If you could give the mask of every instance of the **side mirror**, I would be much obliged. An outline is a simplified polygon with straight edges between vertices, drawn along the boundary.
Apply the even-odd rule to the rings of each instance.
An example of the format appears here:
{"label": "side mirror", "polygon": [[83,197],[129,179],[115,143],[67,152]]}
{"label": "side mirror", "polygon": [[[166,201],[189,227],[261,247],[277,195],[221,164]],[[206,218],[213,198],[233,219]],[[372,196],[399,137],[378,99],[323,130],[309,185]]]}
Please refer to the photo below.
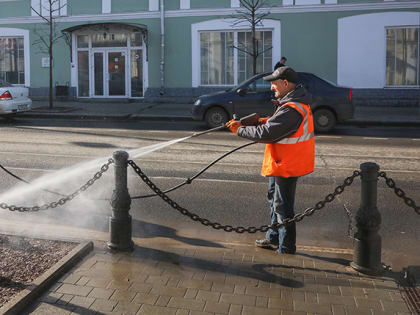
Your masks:
{"label": "side mirror", "polygon": [[247,94],[247,89],[239,89],[236,91],[239,96],[243,96]]}

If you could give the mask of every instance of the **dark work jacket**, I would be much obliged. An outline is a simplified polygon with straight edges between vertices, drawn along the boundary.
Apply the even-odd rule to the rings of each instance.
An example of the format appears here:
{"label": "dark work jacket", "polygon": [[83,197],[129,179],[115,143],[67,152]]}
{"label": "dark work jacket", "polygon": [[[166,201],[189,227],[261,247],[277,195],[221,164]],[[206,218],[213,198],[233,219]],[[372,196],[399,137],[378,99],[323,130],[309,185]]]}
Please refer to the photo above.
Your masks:
{"label": "dark work jacket", "polygon": [[298,85],[295,89],[279,100],[278,98],[279,104],[274,113],[264,124],[256,126],[242,126],[238,128],[238,136],[262,143],[275,143],[297,131],[303,119],[301,114],[293,108],[288,106],[281,106],[289,102],[297,102],[309,105],[312,101],[312,97],[310,93],[306,92],[302,85]]}

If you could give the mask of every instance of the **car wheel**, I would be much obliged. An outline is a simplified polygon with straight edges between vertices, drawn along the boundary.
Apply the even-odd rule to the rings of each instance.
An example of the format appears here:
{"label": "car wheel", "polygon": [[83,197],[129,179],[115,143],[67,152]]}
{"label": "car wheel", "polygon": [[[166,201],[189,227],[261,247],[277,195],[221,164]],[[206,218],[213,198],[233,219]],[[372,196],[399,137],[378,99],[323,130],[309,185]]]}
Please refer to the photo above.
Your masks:
{"label": "car wheel", "polygon": [[218,127],[224,124],[228,121],[228,115],[225,110],[219,107],[213,107],[206,112],[205,116],[205,120],[207,124],[210,128],[213,128]]}
{"label": "car wheel", "polygon": [[314,112],[314,125],[315,131],[323,132],[327,132],[331,130],[335,125],[336,123],[336,119],[335,115],[331,110],[325,109],[319,109]]}

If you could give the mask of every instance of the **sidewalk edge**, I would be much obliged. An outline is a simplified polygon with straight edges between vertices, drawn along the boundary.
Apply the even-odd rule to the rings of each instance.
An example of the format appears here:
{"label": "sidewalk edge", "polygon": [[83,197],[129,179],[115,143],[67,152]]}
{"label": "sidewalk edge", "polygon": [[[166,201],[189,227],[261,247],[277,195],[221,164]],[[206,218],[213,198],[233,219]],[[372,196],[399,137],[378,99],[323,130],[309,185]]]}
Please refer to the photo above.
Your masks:
{"label": "sidewalk edge", "polygon": [[25,289],[19,293],[11,300],[4,305],[0,310],[0,314],[12,315],[19,314],[31,303],[35,300],[48,288],[53,284],[65,273],[72,268],[84,257],[94,249],[92,240],[88,242],[84,242],[75,247],[74,249],[48,270],[43,274],[37,278]]}

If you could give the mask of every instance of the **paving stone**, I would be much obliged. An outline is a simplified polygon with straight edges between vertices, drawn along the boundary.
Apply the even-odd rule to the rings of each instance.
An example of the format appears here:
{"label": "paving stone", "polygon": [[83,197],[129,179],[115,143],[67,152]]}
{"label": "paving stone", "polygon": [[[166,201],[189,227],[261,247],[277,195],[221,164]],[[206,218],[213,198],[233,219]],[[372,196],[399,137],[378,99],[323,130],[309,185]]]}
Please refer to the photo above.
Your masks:
{"label": "paving stone", "polygon": [[87,284],[90,280],[90,278],[83,276],[76,282],[76,285],[80,285],[83,286],[87,285]]}
{"label": "paving stone", "polygon": [[346,315],[346,310],[344,305],[334,305],[333,303],[332,307],[332,311],[333,315]]}
{"label": "paving stone", "polygon": [[166,296],[162,295],[163,296],[159,296],[159,297],[155,304],[157,306],[164,306],[168,305],[169,301],[171,297],[170,296]]}
{"label": "paving stone", "polygon": [[[94,310],[82,308],[80,307],[75,307],[70,314],[71,315],[91,315],[106,314],[106,312],[101,312],[99,313]],[[118,313],[114,313],[113,311],[112,315],[119,315]]]}
{"label": "paving stone", "polygon": [[185,295],[186,291],[186,289],[184,288],[176,288],[164,286],[153,286],[150,292],[152,294],[162,295],[178,297],[182,297]]}
{"label": "paving stone", "polygon": [[31,314],[36,315],[47,315],[51,314],[58,315],[65,315],[70,314],[71,310],[68,309],[64,306],[54,305],[43,302],[36,306],[36,307],[31,313]]}
{"label": "paving stone", "polygon": [[363,309],[351,306],[345,306],[346,312],[347,315],[372,315],[373,312],[372,311],[370,308],[365,308]]}
{"label": "paving stone", "polygon": [[56,303],[63,295],[64,294],[52,292],[47,292],[41,296],[39,300],[42,302],[44,302],[52,304]]}
{"label": "paving stone", "polygon": [[168,303],[168,307],[181,308],[192,310],[201,311],[204,309],[205,301],[201,301],[197,300],[187,299],[176,297],[172,297]]}
{"label": "paving stone", "polygon": [[297,311],[301,311],[317,313],[326,314],[332,314],[332,309],[331,305],[325,305],[314,303],[309,303],[298,301],[294,301],[294,310]]}
{"label": "paving stone", "polygon": [[89,286],[99,288],[106,288],[111,281],[112,280],[107,279],[103,279],[91,278],[86,285]]}
{"label": "paving stone", "polygon": [[95,302],[91,305],[90,309],[98,311],[112,311],[116,305],[118,301],[113,301],[99,298],[94,301]]}
{"label": "paving stone", "polygon": [[233,293],[234,291],[234,285],[230,284],[213,283],[211,290],[212,291],[214,291],[224,293]]}
{"label": "paving stone", "polygon": [[116,290],[110,298],[110,300],[126,301],[130,302],[129,301],[133,300],[133,299],[136,294],[136,292],[129,291],[123,290]]}
{"label": "paving stone", "polygon": [[383,310],[383,308],[379,300],[373,300],[360,297],[355,297],[357,307],[361,309],[365,308],[369,308],[377,310]]}
{"label": "paving stone", "polygon": [[67,305],[70,300],[74,298],[74,295],[68,294],[63,294],[58,300],[56,303],[58,305]]}
{"label": "paving stone", "polygon": [[219,301],[221,294],[220,292],[216,292],[201,290],[199,290],[199,291],[196,298],[198,300],[210,301],[217,302]]}
{"label": "paving stone", "polygon": [[268,308],[271,309],[276,309],[293,310],[293,300],[291,299],[270,298],[269,298],[268,303]]}
{"label": "paving stone", "polygon": [[84,297],[78,296],[76,296],[72,298],[69,303],[70,304],[74,306],[88,309],[93,303],[95,300],[94,298]]}
{"label": "paving stone", "polygon": [[151,291],[152,287],[152,285],[150,284],[134,282],[129,288],[128,290],[131,291],[144,293],[148,293]]}
{"label": "paving stone", "polygon": [[88,297],[96,298],[101,299],[105,299],[105,300],[109,299],[112,294],[113,294],[115,290],[111,289],[98,288],[94,288],[89,294]]}
{"label": "paving stone", "polygon": [[409,310],[406,303],[402,301],[390,301],[382,300],[382,304],[385,311],[388,312],[409,312]]}
{"label": "paving stone", "polygon": [[184,297],[184,298],[188,298],[195,299],[198,293],[198,290],[196,289],[187,289],[185,294]]}
{"label": "paving stone", "polygon": [[364,297],[365,295],[365,293],[363,289],[361,288],[357,288],[341,287],[340,285],[341,294],[344,296],[351,296]]}
{"label": "paving stone", "polygon": [[178,309],[176,312],[176,315],[189,315],[189,310],[182,309]]}
{"label": "paving stone", "polygon": [[140,308],[138,315],[175,315],[177,310],[178,309],[163,307],[158,306],[154,306],[143,304]]}
{"label": "paving stone", "polygon": [[133,303],[141,304],[145,304],[154,305],[157,301],[159,297],[159,295],[153,294],[141,293],[137,293],[132,301],[133,301]]}
{"label": "paving stone", "polygon": [[269,288],[247,287],[246,288],[246,292],[245,292],[247,295],[258,296],[272,297],[276,297],[280,298],[281,296],[281,290],[277,289]]}
{"label": "paving stone", "polygon": [[141,304],[139,304],[132,302],[120,301],[116,306],[114,309],[114,312],[120,312],[124,314],[125,315],[133,315],[137,313],[141,306]]}
{"label": "paving stone", "polygon": [[356,302],[354,297],[352,296],[341,296],[319,293],[318,296],[318,300],[319,304],[340,304],[345,305],[356,306]]}
{"label": "paving stone", "polygon": [[205,290],[210,290],[212,286],[212,282],[211,281],[203,280],[185,279],[186,280],[181,280],[178,286],[181,288],[189,288]]}
{"label": "paving stone", "polygon": [[213,313],[222,314],[228,314],[230,306],[230,304],[228,303],[222,303],[211,301],[207,301],[205,304],[205,306],[204,311]]}
{"label": "paving stone", "polygon": [[81,286],[70,284],[63,284],[63,285],[59,287],[56,291],[58,293],[76,295],[83,296],[87,296],[93,289],[92,287],[86,286]]}
{"label": "paving stone", "polygon": [[69,284],[76,284],[76,282],[82,277],[79,275],[75,274],[72,274],[65,276],[57,282],[61,282]]}
{"label": "paving stone", "polygon": [[285,290],[281,291],[281,298],[284,299],[289,299],[297,301],[305,301],[305,292],[303,291],[292,291]]}
{"label": "paving stone", "polygon": [[145,282],[154,285],[159,285],[164,286],[169,280],[169,276],[153,275],[147,278]]}
{"label": "paving stone", "polygon": [[245,305],[242,312],[242,315],[281,315],[283,311],[279,310],[271,309],[254,307]]}
{"label": "paving stone", "polygon": [[239,295],[224,293],[221,294],[220,302],[222,302],[234,304],[246,305],[250,306],[254,306],[256,302],[256,298],[255,296],[247,295]]}
{"label": "paving stone", "polygon": [[263,307],[267,308],[268,306],[268,299],[269,301],[268,297],[265,297],[257,296],[256,303],[256,307]]}
{"label": "paving stone", "polygon": [[127,279],[125,280],[121,280],[115,281],[117,280],[112,280],[107,287],[107,289],[112,289],[127,290],[132,284],[132,282]]}
{"label": "paving stone", "polygon": [[190,311],[189,315],[214,315],[214,313],[204,312],[200,311],[196,311],[192,310],[193,311]]}

